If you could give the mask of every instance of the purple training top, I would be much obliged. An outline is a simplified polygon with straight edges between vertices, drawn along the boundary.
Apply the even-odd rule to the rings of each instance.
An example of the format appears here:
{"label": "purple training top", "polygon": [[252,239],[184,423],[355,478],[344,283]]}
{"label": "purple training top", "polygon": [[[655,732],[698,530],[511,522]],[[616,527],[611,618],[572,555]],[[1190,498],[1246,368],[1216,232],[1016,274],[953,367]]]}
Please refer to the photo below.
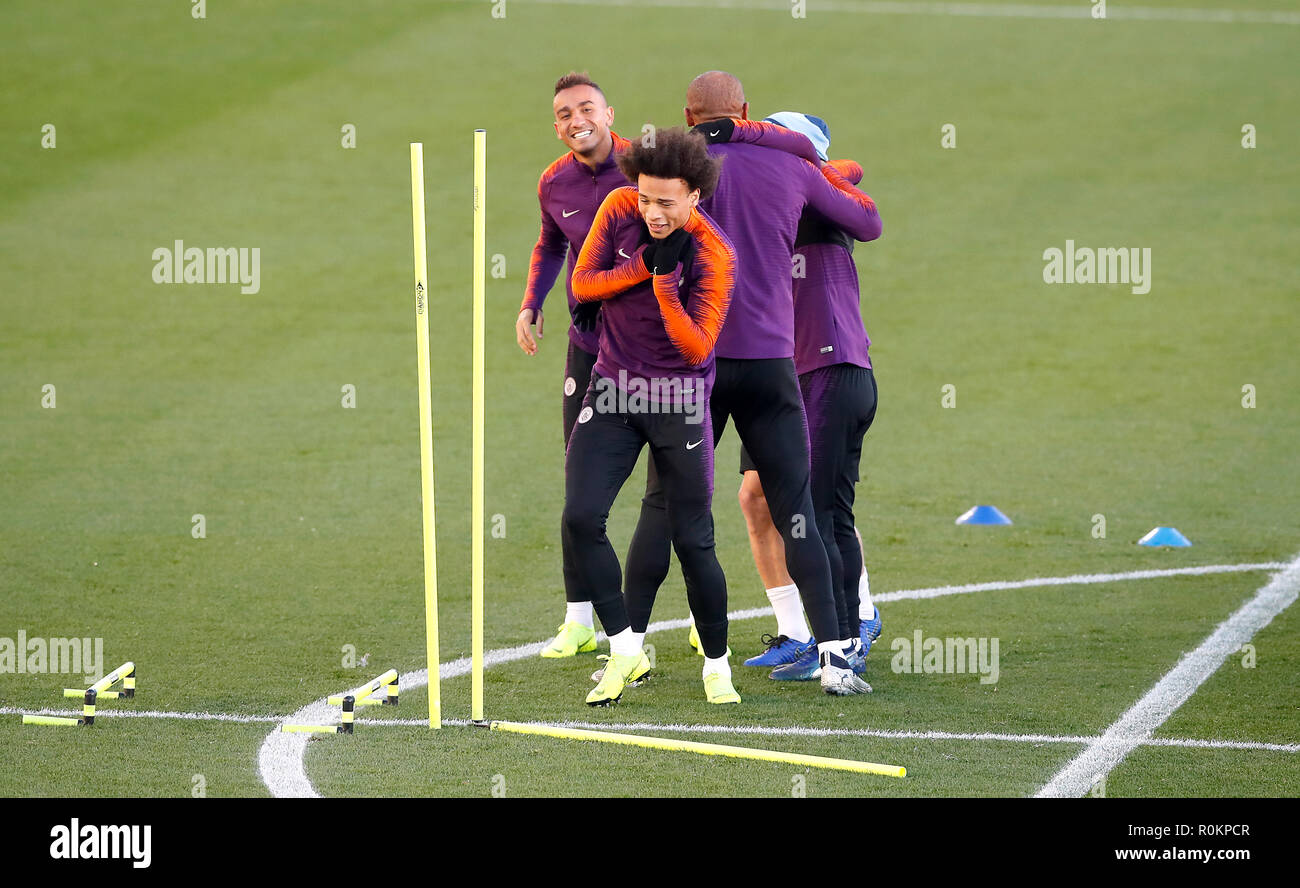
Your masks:
{"label": "purple training top", "polygon": [[575,268],[572,287],[579,302],[601,301],[602,331],[594,374],[614,381],[620,389],[663,403],[705,405],[714,375],[714,346],[727,318],[736,276],[736,257],[732,245],[714,221],[696,207],[683,227],[690,238],[677,269],[667,274],[651,275],[642,256],[652,240],[640,213],[636,186],[627,186],[613,191],[602,203]]}
{"label": "purple training top", "polygon": [[[538,195],[541,212],[541,227],[538,240],[533,249],[525,293],[520,310],[541,308],[563,265],[567,247],[568,263],[566,289],[570,314],[576,304],[572,289],[572,276],[576,261],[597,211],[605,197],[614,189],[629,184],[616,163],[616,154],[626,149],[631,142],[611,131],[613,146],[608,156],[594,171],[582,162],[570,151],[549,165],[538,181]],[[597,354],[600,334],[599,322],[594,330],[585,333],[570,323],[569,338],[574,345],[590,354]]]}
{"label": "purple training top", "polygon": [[[750,359],[794,357],[794,313],[791,264],[800,217],[805,207],[811,207],[829,222],[857,240],[869,241],[881,236],[882,224],[873,201],[855,188],[830,164],[818,171],[812,164],[782,150],[752,144],[711,141],[708,151],[725,159],[716,192],[700,204],[734,243],[738,264],[735,290],[728,319],[716,343],[716,357]],[[710,140],[708,123],[695,127]]]}
{"label": "purple training top", "polygon": [[[859,301],[859,279],[852,255],[853,241],[843,232],[830,225],[814,210],[806,209],[801,218],[796,239],[796,254],[803,257],[803,276],[793,278],[795,363],[796,372],[801,375],[822,367],[845,363],[867,368],[872,368],[868,352],[870,341],[861,317]],[[830,161],[847,180],[856,185],[862,178],[862,168],[854,161]]]}

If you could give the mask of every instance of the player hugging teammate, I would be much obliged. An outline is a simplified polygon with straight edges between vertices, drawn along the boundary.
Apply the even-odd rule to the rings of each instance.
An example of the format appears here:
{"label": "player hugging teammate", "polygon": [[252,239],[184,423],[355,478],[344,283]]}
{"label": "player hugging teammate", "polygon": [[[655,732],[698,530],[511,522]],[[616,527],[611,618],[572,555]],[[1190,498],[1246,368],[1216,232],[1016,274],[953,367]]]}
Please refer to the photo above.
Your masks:
{"label": "player hugging teammate", "polygon": [[[568,447],[563,535],[567,607],[565,624],[542,656],[568,656],[596,648],[589,600],[611,640],[611,657],[587,703],[607,705],[650,672],[641,647],[657,589],[668,573],[670,546],[679,555],[694,621],[690,638],[704,656],[705,698],[714,703],[739,702],[728,661],[725,582],[714,551],[711,509],[714,446],[730,418],[737,425],[751,477],[741,491],[756,562],[777,612],[783,670],[798,663],[798,674],[772,677],[818,678],[827,694],[867,693],[871,688],[861,680],[863,646],[880,624],[865,627],[845,590],[862,562],[842,556],[844,526],[853,534],[851,503],[861,436],[874,413],[874,387],[860,318],[861,345],[835,339],[841,349],[832,362],[866,370],[796,376],[796,321],[791,269],[798,238],[815,224],[835,242],[878,238],[881,229],[874,203],[853,185],[862,172],[854,166],[827,164],[811,138],[787,120],[752,123],[739,81],[725,72],[708,72],[691,83],[685,115],[694,132],[660,131],[651,144],[621,148],[617,162],[635,186],[615,189],[605,198],[570,270],[574,325],[582,329],[600,326],[595,367]],[[624,576],[604,530],[609,508],[646,443],[651,449],[646,493]],[[810,455],[805,401],[834,409],[851,401],[852,415],[814,423],[814,434],[850,426],[857,439]],[[816,379],[834,378],[834,397],[817,395]],[[768,533],[761,546],[754,533],[761,506]],[[526,310],[516,331],[526,352]],[[824,267],[843,267],[839,256],[828,257]],[[530,277],[530,299],[542,288]],[[802,623],[805,608],[816,639]],[[764,569],[783,560],[786,571]],[[853,376],[850,393],[839,377]],[[792,629],[792,610],[804,630]]]}

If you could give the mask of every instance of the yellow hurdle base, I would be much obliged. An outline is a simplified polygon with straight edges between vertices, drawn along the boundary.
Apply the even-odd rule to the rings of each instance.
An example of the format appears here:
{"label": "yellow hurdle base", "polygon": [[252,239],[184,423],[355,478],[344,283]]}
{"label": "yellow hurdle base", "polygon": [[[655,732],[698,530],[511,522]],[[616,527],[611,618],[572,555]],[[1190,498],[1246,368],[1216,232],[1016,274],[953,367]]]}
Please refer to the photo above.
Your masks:
{"label": "yellow hurdle base", "polygon": [[27,724],[51,726],[66,726],[73,727],[80,726],[84,723],[79,719],[66,717],[32,715],[23,715],[22,720],[22,724]]}
{"label": "yellow hurdle base", "polygon": [[865,762],[699,742],[571,728],[494,721],[490,723],[490,730],[530,735],[592,741],[670,751],[676,751],[781,763],[799,766],[838,770],[899,778],[907,776],[905,767]]}

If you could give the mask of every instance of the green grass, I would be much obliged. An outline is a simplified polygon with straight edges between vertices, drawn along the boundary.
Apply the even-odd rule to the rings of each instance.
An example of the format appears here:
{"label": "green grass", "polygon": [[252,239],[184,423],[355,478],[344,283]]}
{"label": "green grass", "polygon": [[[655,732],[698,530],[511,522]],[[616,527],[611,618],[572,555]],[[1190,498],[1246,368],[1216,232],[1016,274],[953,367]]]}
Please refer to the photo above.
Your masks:
{"label": "green grass", "polygon": [[[506,256],[507,277],[488,280],[487,514],[505,516],[505,539],[487,538],[488,647],[541,640],[562,614],[558,530],[563,475],[559,393],[564,344],[560,296],[552,295],[549,334],[532,360],[514,346],[512,327],[537,226],[536,176],[560,151],[549,117],[550,84],[569,68],[589,69],[610,95],[620,133],[678,123],[686,82],[710,67],[742,76],[755,115],[796,107],[830,120],[835,154],[861,159],[886,235],[856,250],[882,401],[864,453],[858,512],[876,593],[941,584],[1204,564],[1289,560],[1300,550],[1294,443],[1300,433],[1300,364],[1294,357],[1300,87],[1290,73],[1300,27],[1158,22],[1087,22],[888,15],[636,9],[516,3],[497,21],[484,3],[222,2],[196,23],[184,5],[21,2],[0,8],[0,49],[18,89],[0,108],[0,637],[103,636],[106,661],[141,664],[140,708],[281,716],[390,667],[424,667],[407,142],[425,142],[443,659],[469,653],[470,131],[489,130],[489,253]],[[488,672],[489,713],[498,717],[1079,735],[1099,733],[1267,579],[1250,573],[992,593],[889,604],[868,700],[836,701],[741,674],[742,707],[708,713],[678,633],[655,637],[662,675],[610,713],[580,704],[594,661],[512,663]],[[471,732],[362,727],[355,737],[312,741],[307,772],[322,793],[485,795],[501,773],[510,795],[789,795],[791,769]],[[0,716],[0,795],[179,795],[203,772],[211,795],[261,795],[255,757],[268,726],[104,718],[93,734],[25,728]],[[765,746],[907,764],[907,781],[811,773],[807,794],[1028,795],[1078,750],[1074,745],[783,736]],[[1255,670],[1231,660],[1160,730],[1160,736],[1296,742],[1297,617],[1287,611],[1260,635]],[[1142,747],[1110,775],[1109,795],[1295,795],[1300,766],[1296,753]],[[152,284],[152,249],[173,242],[261,247],[261,290]],[[1152,247],[1154,288],[1045,286],[1041,252],[1070,238],[1080,245]],[[999,637],[1002,679],[890,673],[888,642],[920,628],[927,634]],[[719,448],[715,522],[733,608],[765,604],[735,500],[735,432]],[[0,675],[0,707],[56,706],[65,675]],[[1132,543],[1157,523],[1177,526],[1196,543],[1189,551],[1149,551]],[[610,535],[623,553],[636,516],[639,471],[611,515]],[[1017,522],[1004,529],[955,528],[953,517],[989,501]],[[674,568],[655,617],[685,616],[684,589]],[[769,621],[735,623],[731,646],[745,657]],[[467,680],[446,684],[446,715],[468,714]],[[371,654],[372,670],[343,669],[343,645]],[[129,777],[88,768],[109,747]],[[958,126],[957,150],[939,149],[941,124]],[[420,718],[424,694],[411,692],[400,714]],[[1260,147],[1242,150],[1240,127],[1256,124]],[[40,149],[42,124],[57,125],[57,149]],[[357,125],[357,149],[340,148],[342,124]],[[957,386],[957,409],[939,407],[944,384]],[[356,385],[357,409],[340,407],[342,385]],[[207,539],[191,538],[191,515],[206,516]],[[41,409],[43,385],[57,386],[57,409]],[[1244,384],[1257,387],[1258,408],[1241,408]],[[1095,513],[1106,515],[1107,538],[1091,537]],[[701,739],[744,744],[759,738],[709,734]]]}

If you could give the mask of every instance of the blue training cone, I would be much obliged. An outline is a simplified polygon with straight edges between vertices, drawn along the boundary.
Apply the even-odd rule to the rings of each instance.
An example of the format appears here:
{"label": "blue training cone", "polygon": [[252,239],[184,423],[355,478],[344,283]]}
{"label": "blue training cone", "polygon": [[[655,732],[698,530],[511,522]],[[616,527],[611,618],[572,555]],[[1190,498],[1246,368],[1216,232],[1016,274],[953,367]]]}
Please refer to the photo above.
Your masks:
{"label": "blue training cone", "polygon": [[1156,527],[1138,541],[1139,545],[1154,547],[1189,547],[1193,544],[1174,527]]}
{"label": "blue training cone", "polygon": [[972,508],[956,519],[955,523],[961,525],[1011,525],[1012,521],[995,506],[979,505]]}

